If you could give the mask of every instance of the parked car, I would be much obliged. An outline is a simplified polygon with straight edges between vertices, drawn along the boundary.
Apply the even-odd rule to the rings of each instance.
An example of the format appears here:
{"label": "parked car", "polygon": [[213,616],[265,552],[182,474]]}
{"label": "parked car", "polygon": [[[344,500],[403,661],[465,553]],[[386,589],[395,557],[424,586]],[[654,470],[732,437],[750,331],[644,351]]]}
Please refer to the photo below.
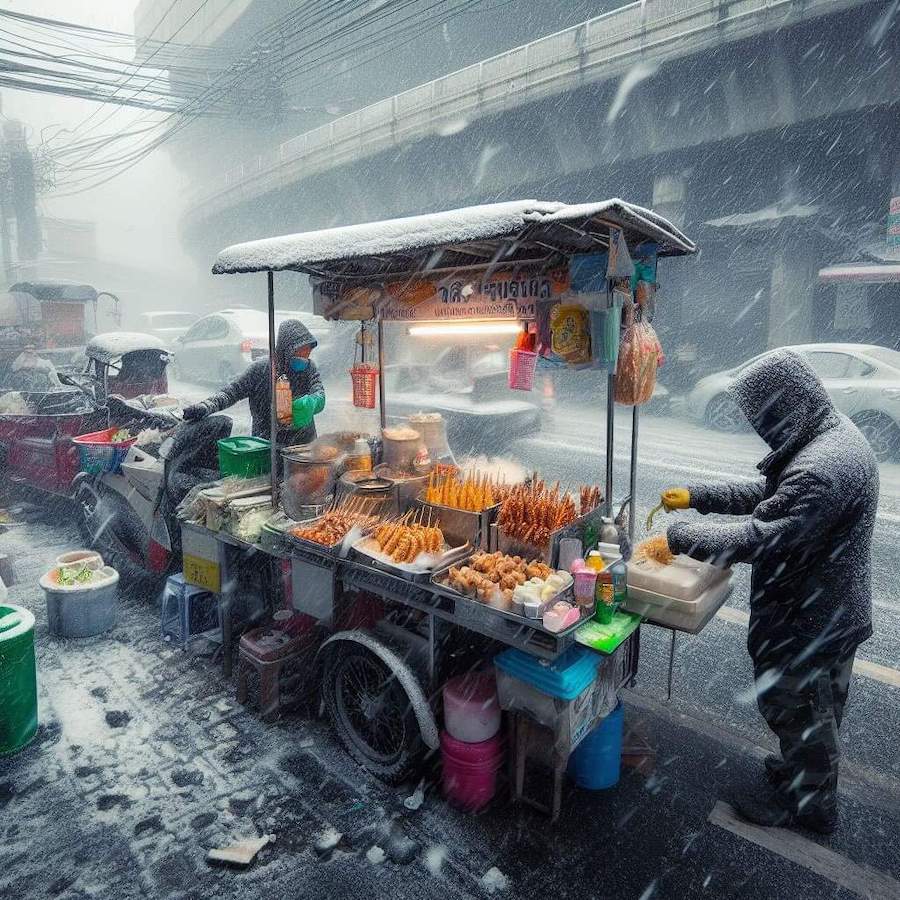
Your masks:
{"label": "parked car", "polygon": [[[232,380],[253,361],[268,355],[268,319],[266,313],[254,309],[233,307],[206,316],[196,321],[184,335],[178,338],[174,346],[177,377],[223,384]],[[305,312],[276,311],[276,329],[285,319],[299,319],[319,342],[313,358],[320,368],[328,356],[334,329],[331,324],[321,317]]]}
{"label": "parked car", "polygon": [[[830,343],[793,346],[789,348],[803,356],[821,379],[835,406],[852,420],[868,439],[879,461],[887,461],[900,455],[900,351],[873,345]],[[760,354],[732,369],[712,374],[700,380],[689,395],[687,406],[689,414],[701,420],[709,427],[730,433],[746,430],[749,426],[740,410],[726,392],[740,372],[766,354]]]}
{"label": "parked car", "polygon": [[196,313],[173,311],[153,311],[140,314],[137,331],[155,336],[162,339],[172,349],[175,341],[184,335],[199,318]]}

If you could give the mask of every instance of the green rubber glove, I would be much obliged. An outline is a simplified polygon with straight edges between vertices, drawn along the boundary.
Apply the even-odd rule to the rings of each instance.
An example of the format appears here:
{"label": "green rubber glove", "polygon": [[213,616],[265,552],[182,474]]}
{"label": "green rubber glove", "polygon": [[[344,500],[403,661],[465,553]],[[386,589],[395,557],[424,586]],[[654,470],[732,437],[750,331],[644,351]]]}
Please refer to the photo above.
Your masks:
{"label": "green rubber glove", "polygon": [[325,405],[325,395],[317,394],[302,396],[294,400],[292,406],[293,426],[296,428],[306,428],[312,421],[314,416],[323,410]]}

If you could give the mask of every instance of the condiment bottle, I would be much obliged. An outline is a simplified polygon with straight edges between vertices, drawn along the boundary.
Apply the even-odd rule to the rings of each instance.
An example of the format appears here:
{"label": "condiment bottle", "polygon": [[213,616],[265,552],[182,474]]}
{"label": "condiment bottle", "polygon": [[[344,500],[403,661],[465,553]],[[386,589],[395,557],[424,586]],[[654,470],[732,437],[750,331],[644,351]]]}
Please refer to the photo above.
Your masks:
{"label": "condiment bottle", "polygon": [[585,560],[586,566],[598,572],[602,572],[606,568],[602,556],[598,550],[591,550],[588,554]]}
{"label": "condiment bottle", "polygon": [[614,601],[617,607],[625,603],[627,599],[627,569],[625,564],[622,560],[618,560],[609,567],[613,579]]}
{"label": "condiment bottle", "polygon": [[610,622],[615,609],[614,587],[613,580],[613,575],[611,571],[607,569],[598,574],[596,590],[596,615],[599,621],[606,623]]}
{"label": "condiment bottle", "polygon": [[275,388],[276,398],[276,416],[279,423],[288,425],[292,424],[293,417],[292,404],[292,393],[288,377],[282,374],[277,379]]}

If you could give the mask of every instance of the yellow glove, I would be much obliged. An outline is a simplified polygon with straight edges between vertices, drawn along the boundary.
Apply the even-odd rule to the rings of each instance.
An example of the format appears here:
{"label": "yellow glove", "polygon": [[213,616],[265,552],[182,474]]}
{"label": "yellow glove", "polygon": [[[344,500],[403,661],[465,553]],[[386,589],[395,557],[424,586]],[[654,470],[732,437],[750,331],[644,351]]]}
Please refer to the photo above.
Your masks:
{"label": "yellow glove", "polygon": [[666,511],[670,512],[677,509],[689,509],[691,501],[689,490],[686,488],[677,487],[675,488],[669,488],[662,492],[661,497],[662,504]]}
{"label": "yellow glove", "polygon": [[661,502],[652,510],[648,516],[646,524],[646,528],[648,532],[652,529],[652,523],[656,513],[663,509],[668,513],[676,509],[686,509],[690,508],[690,494],[687,488],[669,488],[662,492],[661,497]]}

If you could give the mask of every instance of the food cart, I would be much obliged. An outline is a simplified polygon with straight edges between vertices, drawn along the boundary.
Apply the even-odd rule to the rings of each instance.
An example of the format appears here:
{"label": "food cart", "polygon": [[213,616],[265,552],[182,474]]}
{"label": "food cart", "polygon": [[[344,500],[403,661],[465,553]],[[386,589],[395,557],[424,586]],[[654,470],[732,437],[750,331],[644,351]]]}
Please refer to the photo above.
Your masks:
{"label": "food cart", "polygon": [[[527,387],[529,378],[512,364],[538,365],[536,343],[545,343],[547,364],[571,363],[606,371],[606,463],[602,486],[587,491],[602,502],[579,513],[542,535],[531,531],[518,543],[505,535],[502,524],[478,510],[464,551],[492,552],[503,560],[543,541],[543,562],[554,576],[566,537],[608,539],[615,510],[632,505],[636,490],[639,405],[632,406],[630,477],[626,495],[616,498],[613,471],[616,362],[596,352],[579,356],[577,327],[564,323],[543,339],[547,309],[572,301],[583,309],[594,342],[619,343],[621,306],[615,292],[629,292],[635,271],[655,287],[656,259],[694,253],[696,246],[668,221],[644,208],[617,199],[580,205],[532,201],[517,201],[255,241],[223,249],[213,267],[214,274],[265,273],[267,281],[272,408],[271,435],[278,434],[275,340],[275,272],[303,272],[310,276],[316,313],[328,319],[360,321],[364,349],[367,329],[377,335],[373,359],[352,374],[369,376],[358,405],[376,407],[386,440],[385,325],[399,322],[410,334],[501,327],[526,335],[521,348],[511,351],[510,386]],[[379,776],[394,782],[405,775],[423,751],[441,747],[436,709],[441,686],[461,659],[482,658],[503,645],[552,664],[578,645],[583,621],[553,630],[509,610],[507,595],[497,604],[455,590],[444,569],[422,572],[347,546],[346,540],[329,546],[301,536],[317,528],[315,515],[306,529],[264,526],[261,538],[243,545],[245,554],[269,553],[292,567],[292,608],[314,619],[326,634],[317,653],[325,705],[338,736],[352,757]],[[184,536],[185,574],[197,585],[228,592],[240,542],[191,523]],[[613,692],[635,677],[639,629],[633,629],[600,668]],[[406,523],[427,531],[422,495],[395,505],[385,527]],[[279,448],[273,439],[270,449],[272,523],[279,519]],[[561,495],[539,481],[541,502],[556,502]],[[636,517],[632,509],[627,526],[633,540]],[[652,301],[648,294],[645,313],[652,317]],[[469,653],[454,652],[469,640]]]}

